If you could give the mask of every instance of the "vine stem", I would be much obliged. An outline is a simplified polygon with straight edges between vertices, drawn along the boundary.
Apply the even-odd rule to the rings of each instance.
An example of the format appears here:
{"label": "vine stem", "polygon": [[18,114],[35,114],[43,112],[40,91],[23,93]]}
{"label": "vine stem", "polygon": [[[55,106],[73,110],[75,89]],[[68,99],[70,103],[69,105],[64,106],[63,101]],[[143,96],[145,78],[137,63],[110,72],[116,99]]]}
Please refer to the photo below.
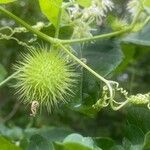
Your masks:
{"label": "vine stem", "polygon": [[56,41],[57,39],[50,37],[47,35],[35,29],[24,21],[10,12],[5,9],[1,6],[0,7],[0,11],[4,13],[8,16],[12,18],[17,22],[33,33],[45,40],[51,43],[58,43]]}
{"label": "vine stem", "polygon": [[[84,42],[96,40],[104,38],[114,37],[114,36],[122,34],[131,30],[134,26],[141,11],[140,10],[134,18],[130,26],[122,30],[110,33],[99,35],[88,38],[77,39],[71,40],[62,40],[55,38],[50,37],[47,35],[33,28],[24,21],[18,17],[13,14],[2,7],[0,5],[0,11],[4,13],[15,20],[17,22],[33,33],[35,34],[46,41],[47,41],[52,44],[55,44],[59,46],[71,57],[82,66],[98,78],[106,84],[110,92],[110,103],[113,107],[113,91],[111,86],[108,80],[101,76],[84,63],[74,55],[63,45],[61,44],[68,44]],[[0,83],[0,87],[1,86],[7,82],[11,79],[16,75],[19,73],[17,72],[10,76],[2,82]],[[56,32],[56,37],[59,35],[57,35],[59,32],[59,28],[58,28]],[[58,21],[58,25],[59,27],[59,22]],[[61,14],[60,17],[61,19]]]}
{"label": "vine stem", "polygon": [[[27,29],[41,38],[47,41],[52,44],[56,44],[63,48],[68,54],[82,66],[85,68],[94,75],[98,78],[104,82],[105,82],[108,87],[110,91],[110,96],[113,95],[111,86],[110,85],[108,81],[93,70],[85,64],[79,59],[75,56],[67,49],[61,44],[66,44],[71,43],[69,44],[76,42],[81,42],[90,41],[98,39],[110,37],[123,33],[128,30],[130,29],[126,29],[119,31],[115,32],[101,35],[96,36],[86,39],[82,38],[84,39],[70,40],[62,40],[55,38],[50,37],[47,35],[33,28],[24,21],[18,17],[13,14],[2,7],[0,5],[0,11],[7,15],[8,16],[12,18],[17,22],[23,26]],[[0,84],[1,85],[2,83],[2,85],[11,79],[12,79],[12,78],[15,74],[15,73],[9,77]]]}
{"label": "vine stem", "polygon": [[131,31],[130,30],[129,26],[128,28],[126,28],[122,30],[114,32],[104,34],[100,35],[98,35],[88,38],[75,39],[69,40],[61,40],[61,43],[64,44],[69,44],[80,43],[92,41],[101,39],[113,37],[119,35],[120,35],[127,32],[127,31]]}
{"label": "vine stem", "polygon": [[18,74],[21,72],[19,71],[18,71],[14,73],[4,80],[0,83],[0,88],[2,86],[8,82],[12,79]]}
{"label": "vine stem", "polygon": [[106,79],[97,73],[92,69],[84,63],[74,55],[64,46],[60,43],[56,44],[63,49],[71,58],[77,62],[83,67],[95,76],[106,84],[109,90],[110,94],[110,98],[114,97],[113,96],[113,91],[111,85],[110,86],[109,80]]}
{"label": "vine stem", "polygon": [[69,56],[73,58],[73,60],[74,60],[79,63],[79,64],[90,72],[94,75],[101,80],[106,83],[108,82],[105,78],[101,76],[93,70],[79,59],[74,55],[64,46],[60,43],[58,43],[58,46],[62,48]]}
{"label": "vine stem", "polygon": [[98,35],[88,38],[75,39],[71,40],[62,40],[55,38],[50,37],[47,35],[33,28],[28,24],[24,21],[10,12],[5,9],[1,6],[0,7],[0,11],[7,15],[8,16],[12,18],[17,22],[23,26],[28,30],[35,34],[41,38],[48,42],[57,44],[58,43],[66,44],[79,43],[91,41],[100,39],[113,37],[127,32],[130,31],[134,24],[132,22],[132,26],[130,26],[119,31],[109,33]]}
{"label": "vine stem", "polygon": [[59,11],[57,23],[55,34],[55,38],[58,38],[59,36],[60,26],[62,14],[62,8],[60,8]]}

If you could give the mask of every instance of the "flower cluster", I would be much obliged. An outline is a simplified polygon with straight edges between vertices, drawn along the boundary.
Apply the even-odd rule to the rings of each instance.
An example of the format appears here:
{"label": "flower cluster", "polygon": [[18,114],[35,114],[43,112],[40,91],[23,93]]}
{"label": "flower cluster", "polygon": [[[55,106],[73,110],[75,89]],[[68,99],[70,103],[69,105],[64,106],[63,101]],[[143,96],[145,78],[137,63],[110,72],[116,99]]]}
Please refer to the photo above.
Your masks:
{"label": "flower cluster", "polygon": [[112,1],[110,0],[93,0],[92,3],[92,4],[89,8],[85,8],[83,11],[83,16],[81,17],[85,20],[96,20],[96,23],[99,25],[101,25],[102,21],[103,18],[106,17],[107,12],[112,10],[114,7],[114,5]]}
{"label": "flower cluster", "polygon": [[[76,35],[78,36],[76,37],[88,37],[92,36],[91,31],[94,29],[91,26],[91,25],[95,20],[97,24],[97,25],[101,25],[104,17],[106,17],[107,13],[113,9],[114,7],[114,3],[110,0],[92,0],[91,5],[91,6],[84,8],[80,7],[79,4],[75,4],[67,9],[73,21],[75,20],[76,22],[74,23],[75,25],[74,34],[74,38],[76,33],[80,34],[81,30],[84,31],[85,34],[81,34],[81,36]],[[80,23],[75,23],[77,22],[78,19]]]}
{"label": "flower cluster", "polygon": [[137,12],[141,6],[141,4],[140,0],[130,0],[127,5],[127,9],[129,12],[129,14],[130,12],[133,17]]}

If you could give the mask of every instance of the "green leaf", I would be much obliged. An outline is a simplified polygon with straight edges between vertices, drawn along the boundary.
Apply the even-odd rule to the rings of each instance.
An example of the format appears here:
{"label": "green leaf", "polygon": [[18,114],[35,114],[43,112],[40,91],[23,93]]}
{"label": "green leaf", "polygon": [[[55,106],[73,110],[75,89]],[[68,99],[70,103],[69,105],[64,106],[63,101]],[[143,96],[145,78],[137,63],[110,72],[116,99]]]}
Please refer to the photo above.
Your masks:
{"label": "green leaf", "polygon": [[97,137],[99,138],[95,138],[94,140],[97,146],[102,148],[104,150],[109,150],[111,148],[115,145],[115,143],[111,138],[103,137]]}
{"label": "green leaf", "polygon": [[37,135],[34,135],[31,137],[29,145],[28,150],[52,150],[52,146],[50,142],[48,140],[41,136],[36,134]]}
{"label": "green leaf", "polygon": [[61,141],[68,135],[74,132],[70,129],[68,128],[63,128],[49,127],[45,127],[43,128],[38,129],[34,128],[30,128],[25,130],[25,135],[28,139],[29,138],[35,134],[41,135],[41,136],[50,141]]}
{"label": "green leaf", "polygon": [[135,107],[129,107],[127,110],[128,114],[127,112],[127,117],[128,123],[132,124],[133,125],[134,125],[140,129],[145,133],[147,133],[150,129],[150,111],[146,108],[141,107],[137,107],[133,106]]}
{"label": "green leaf", "polygon": [[150,148],[150,130],[145,136],[143,147],[143,150],[149,150]]}
{"label": "green leaf", "polygon": [[133,144],[139,144],[143,143],[144,139],[144,134],[142,130],[138,127],[134,125],[130,124],[129,124],[124,127],[125,129],[125,137],[129,139],[132,143]]}
{"label": "green leaf", "polygon": [[144,27],[141,31],[134,33],[129,34],[129,35],[122,39],[122,42],[127,43],[131,43],[136,45],[149,46],[150,46],[150,24],[148,24],[148,25]]}
{"label": "green leaf", "polygon": [[43,14],[48,18],[51,23],[52,21],[52,23],[56,28],[57,24],[58,18],[60,10],[60,8],[62,4],[62,0],[39,0],[40,7]]}
{"label": "green leaf", "polygon": [[7,75],[7,72],[3,66],[3,65],[0,64],[0,82],[4,80]]}
{"label": "green leaf", "polygon": [[3,150],[20,150],[22,149],[16,146],[16,145],[11,143],[11,142],[4,138],[5,137],[0,136],[0,149]]}
{"label": "green leaf", "polygon": [[[87,65],[89,66],[98,73],[103,76],[105,76],[109,74],[116,69],[116,68],[121,62],[123,58],[123,54],[121,50],[118,42],[111,40],[105,40],[101,41],[98,41],[93,44],[85,44],[85,45],[82,50],[81,46],[76,46],[75,48],[78,54],[78,57],[83,58],[87,59],[86,60]],[[84,69],[80,69],[82,77],[80,79],[80,84],[78,90],[79,90],[78,97],[75,97],[74,101],[70,100],[70,108],[74,110],[80,112],[89,116],[89,117],[93,117],[99,112],[93,108],[92,105],[96,103],[96,102],[100,97],[100,93],[102,86],[101,88],[100,80],[95,77],[88,71]]]}
{"label": "green leaf", "polygon": [[88,65],[97,72],[101,75],[104,76],[108,75],[110,73],[115,70],[118,65],[120,64],[123,59],[123,54],[121,50],[118,42],[114,41],[111,39],[112,40],[107,40],[99,41],[93,44],[87,45],[83,48],[83,58],[86,58],[87,60],[87,65]]}
{"label": "green leaf", "polygon": [[123,146],[117,145],[113,147],[112,146],[111,150],[126,150],[122,147]]}
{"label": "green leaf", "polygon": [[126,69],[126,68],[130,62],[131,62],[135,59],[143,57],[143,55],[144,55],[148,52],[149,52],[150,48],[149,50],[150,42],[150,26],[148,25],[144,27],[144,29],[138,32],[129,34],[129,35],[121,39],[121,47],[125,57],[124,58],[124,59],[121,64],[117,67],[116,73],[119,73],[125,69]]}
{"label": "green leaf", "polygon": [[64,143],[66,144],[71,142],[76,143],[78,143],[87,147],[92,148],[93,148],[93,143],[94,143],[92,139],[93,138],[88,137],[84,137],[79,134],[74,134],[76,133],[72,134],[66,137],[63,142]]}
{"label": "green leaf", "polygon": [[92,149],[78,143],[74,143],[72,142],[64,144],[56,142],[54,145],[55,150],[94,150]]}
{"label": "green leaf", "polygon": [[0,0],[0,4],[5,4],[16,1],[17,0]]}
{"label": "green leaf", "polygon": [[91,6],[91,4],[92,0],[77,0],[77,1],[79,4],[80,5],[83,7],[87,7]]}
{"label": "green leaf", "polygon": [[[67,25],[60,27],[59,36],[60,39],[69,39],[72,35],[73,31],[73,27],[72,26],[68,26]],[[56,36],[55,35],[55,29],[54,25],[51,24],[49,25],[48,26],[43,28],[41,31],[46,34],[52,37]]]}
{"label": "green leaf", "polygon": [[135,46],[132,44],[126,44],[122,43],[121,45],[123,53],[124,53],[124,58],[120,65],[119,65],[115,71],[115,73],[121,73],[125,68],[126,70],[126,68],[131,61],[132,63],[132,61],[134,58],[135,52],[136,54]]}
{"label": "green leaf", "polygon": [[96,146],[95,145],[93,140],[91,139],[93,138],[88,137],[84,137],[79,134],[72,134],[68,136],[64,139],[63,143],[57,143],[59,142],[54,143],[55,150],[78,150],[76,149],[83,150],[102,150]]}
{"label": "green leaf", "polygon": [[144,6],[149,7],[150,7],[150,0],[144,0],[144,4],[143,2]]}

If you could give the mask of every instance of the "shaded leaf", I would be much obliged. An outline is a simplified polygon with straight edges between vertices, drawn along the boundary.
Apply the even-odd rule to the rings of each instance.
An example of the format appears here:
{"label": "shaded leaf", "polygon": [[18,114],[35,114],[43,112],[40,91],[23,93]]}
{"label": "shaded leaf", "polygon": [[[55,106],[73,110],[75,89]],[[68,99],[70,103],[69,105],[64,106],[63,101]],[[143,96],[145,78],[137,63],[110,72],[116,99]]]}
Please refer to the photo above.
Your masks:
{"label": "shaded leaf", "polygon": [[94,144],[94,140],[93,142],[92,138],[88,137],[84,137],[79,134],[74,134],[76,133],[72,134],[68,136],[64,139],[63,143],[57,143],[59,142],[54,143],[55,150],[78,150],[76,149],[83,150],[102,150],[95,145]]}
{"label": "shaded leaf", "polygon": [[133,106],[135,107],[129,107],[127,111],[128,111],[127,118],[128,122],[133,125],[134,125],[140,129],[145,133],[147,133],[150,129],[150,111],[146,108],[141,107],[137,107]]}
{"label": "shaded leaf", "polygon": [[3,65],[0,64],[0,82],[4,80],[7,75],[7,71],[6,70],[3,66]]}
{"label": "shaded leaf", "polygon": [[[62,39],[69,39],[72,35],[73,31],[73,27],[71,26],[62,26],[60,29],[59,34],[59,38]],[[55,27],[51,24],[51,25],[46,26],[48,27],[44,27],[41,31],[46,34],[52,37],[56,36],[55,35]]]}
{"label": "shaded leaf", "polygon": [[34,135],[31,137],[29,145],[28,150],[52,150],[52,146],[50,142],[43,137],[39,135],[35,134],[37,135]]}
{"label": "shaded leaf", "polygon": [[104,150],[108,150],[114,146],[115,144],[115,142],[110,138],[105,137],[107,138],[104,137],[98,137],[100,138],[95,138],[94,140],[97,146],[102,148]]}
{"label": "shaded leaf", "polygon": [[144,139],[144,134],[142,130],[138,127],[134,125],[130,124],[129,124],[125,126],[125,137],[129,139],[130,140],[132,144],[138,144],[143,143]]}
{"label": "shaded leaf", "polygon": [[25,135],[28,139],[29,138],[35,134],[41,135],[41,136],[50,141],[62,141],[65,137],[73,132],[73,131],[70,130],[72,129],[64,128],[59,128],[53,127],[55,128],[50,127],[46,127],[44,128],[38,129],[34,128],[30,128],[25,130]]}
{"label": "shaded leaf", "polygon": [[[116,68],[121,62],[123,58],[123,54],[121,50],[118,42],[111,40],[105,40],[101,41],[98,41],[94,43],[90,44],[85,44],[84,47],[77,45],[79,46],[74,47],[78,54],[78,57],[86,59],[86,64],[91,67],[91,68],[102,76],[106,76],[107,75],[116,69]],[[78,94],[75,98],[73,102],[71,99],[70,105],[71,109],[80,112],[89,116],[89,117],[93,117],[99,112],[91,106],[100,98],[101,90],[101,81],[88,71],[84,69],[81,68],[81,72],[80,83],[78,90],[79,90]]]}
{"label": "shaded leaf", "polygon": [[144,27],[141,31],[134,33],[129,34],[129,35],[122,39],[122,42],[126,43],[130,43],[138,45],[149,46],[150,46],[150,26],[148,23],[148,25]]}
{"label": "shaded leaf", "polygon": [[143,150],[149,150],[150,148],[150,132],[148,132],[145,136],[143,147]]}

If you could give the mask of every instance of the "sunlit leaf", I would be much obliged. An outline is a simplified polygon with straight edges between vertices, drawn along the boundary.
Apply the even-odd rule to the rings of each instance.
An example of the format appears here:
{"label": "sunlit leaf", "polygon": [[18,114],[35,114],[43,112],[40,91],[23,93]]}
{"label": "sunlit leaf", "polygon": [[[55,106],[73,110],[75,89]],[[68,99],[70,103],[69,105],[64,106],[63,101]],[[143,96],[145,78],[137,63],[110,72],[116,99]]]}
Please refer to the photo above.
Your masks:
{"label": "sunlit leaf", "polygon": [[57,26],[58,17],[59,15],[60,9],[62,2],[62,0],[39,0],[39,2],[41,9],[42,13],[48,18],[50,22],[52,22],[55,27]]}
{"label": "sunlit leaf", "polygon": [[16,1],[17,0],[0,0],[0,4],[5,4]]}
{"label": "sunlit leaf", "polygon": [[80,5],[84,7],[89,7],[91,4],[92,0],[77,0],[77,1],[79,4]]}
{"label": "sunlit leaf", "polygon": [[150,7],[150,0],[144,0],[144,6],[149,7]]}
{"label": "sunlit leaf", "polygon": [[90,137],[84,137],[79,134],[72,134],[68,136],[64,139],[63,143],[59,143],[57,142],[54,144],[55,150],[78,150],[76,149],[83,150],[102,150],[99,147],[95,146],[93,139]]}
{"label": "sunlit leaf", "polygon": [[0,150],[21,150],[21,148],[20,148],[14,144],[13,144],[9,141],[3,137],[1,135],[0,137]]}

